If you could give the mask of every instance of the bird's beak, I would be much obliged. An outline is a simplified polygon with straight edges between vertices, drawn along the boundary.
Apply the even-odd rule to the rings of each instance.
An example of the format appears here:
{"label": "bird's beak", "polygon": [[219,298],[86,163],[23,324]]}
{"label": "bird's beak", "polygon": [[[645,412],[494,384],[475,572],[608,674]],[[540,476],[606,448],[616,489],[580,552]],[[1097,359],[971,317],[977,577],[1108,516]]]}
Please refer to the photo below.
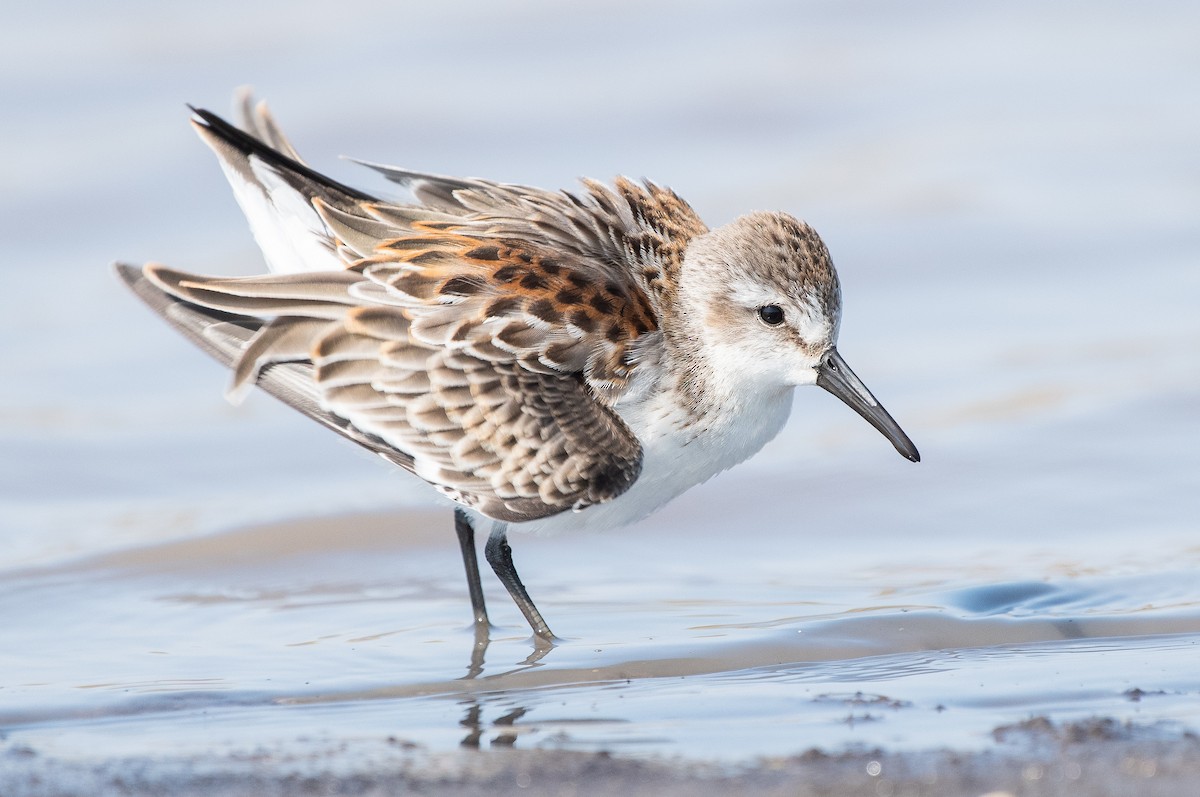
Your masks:
{"label": "bird's beak", "polygon": [[834,395],[858,413],[889,440],[900,454],[914,462],[920,462],[920,456],[915,446],[895,421],[858,378],[834,348],[827,353],[817,368],[816,384]]}

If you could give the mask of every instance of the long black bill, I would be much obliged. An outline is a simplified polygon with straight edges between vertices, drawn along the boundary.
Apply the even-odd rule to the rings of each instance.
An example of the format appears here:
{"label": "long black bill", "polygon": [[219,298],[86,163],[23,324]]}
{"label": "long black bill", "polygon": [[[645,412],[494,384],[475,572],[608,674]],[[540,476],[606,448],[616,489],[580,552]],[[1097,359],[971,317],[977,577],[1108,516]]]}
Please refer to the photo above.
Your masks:
{"label": "long black bill", "polygon": [[831,393],[857,412],[892,443],[898,452],[910,461],[920,462],[920,455],[913,443],[889,414],[848,366],[836,349],[831,349],[825,356],[817,369],[817,385]]}

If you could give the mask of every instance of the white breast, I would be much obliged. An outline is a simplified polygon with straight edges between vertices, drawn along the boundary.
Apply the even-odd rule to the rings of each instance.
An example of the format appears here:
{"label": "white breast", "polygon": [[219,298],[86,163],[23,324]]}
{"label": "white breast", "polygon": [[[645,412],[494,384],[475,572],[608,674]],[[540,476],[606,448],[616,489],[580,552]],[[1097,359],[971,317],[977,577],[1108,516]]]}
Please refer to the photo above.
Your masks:
{"label": "white breast", "polygon": [[666,390],[648,390],[632,401],[618,403],[616,409],[643,445],[643,464],[640,476],[630,489],[612,501],[577,512],[567,512],[541,520],[509,526],[515,531],[549,534],[579,530],[597,531],[620,527],[644,518],[690,488],[743,461],[758,451],[782,429],[790,413],[793,390],[787,389],[767,395],[760,394],[741,397],[730,406],[721,407],[698,422],[689,424],[689,415],[678,404],[676,394]]}

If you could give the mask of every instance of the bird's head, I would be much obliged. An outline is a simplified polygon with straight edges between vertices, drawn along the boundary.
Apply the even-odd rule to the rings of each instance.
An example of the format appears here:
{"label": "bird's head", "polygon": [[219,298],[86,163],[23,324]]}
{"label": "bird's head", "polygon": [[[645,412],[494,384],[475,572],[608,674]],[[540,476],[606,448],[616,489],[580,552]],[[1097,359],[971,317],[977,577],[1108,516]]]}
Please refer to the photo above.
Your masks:
{"label": "bird's head", "polygon": [[711,366],[726,380],[739,380],[745,388],[758,391],[779,391],[813,383],[841,399],[888,438],[901,454],[912,461],[919,461],[919,454],[910,439],[843,360],[836,347],[841,311],[841,292],[836,272],[825,244],[810,226],[784,213],[752,213],[694,239],[687,248],[680,280],[678,311],[693,317],[684,320],[691,334],[700,336]]}

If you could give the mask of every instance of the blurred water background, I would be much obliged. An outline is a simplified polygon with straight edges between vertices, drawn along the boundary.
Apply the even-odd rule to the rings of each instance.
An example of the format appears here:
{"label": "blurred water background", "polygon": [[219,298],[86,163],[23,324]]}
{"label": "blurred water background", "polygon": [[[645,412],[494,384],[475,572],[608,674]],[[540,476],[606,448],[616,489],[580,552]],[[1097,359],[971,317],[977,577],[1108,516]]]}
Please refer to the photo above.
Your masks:
{"label": "blurred water background", "polygon": [[[0,41],[0,607],[0,725],[7,741],[61,756],[202,755],[331,739],[373,743],[392,735],[433,750],[487,744],[736,758],[840,744],[983,749],[997,725],[1041,714],[1059,721],[1095,715],[1200,729],[1200,533],[1200,149],[1200,6],[1181,2],[609,3],[584,8],[552,3],[108,3],[61,2],[7,6]],[[840,350],[918,444],[925,461],[911,466],[861,420],[821,390],[799,390],[791,424],[763,453],[630,529],[602,536],[514,540],[515,556],[533,596],[565,643],[533,664],[525,625],[494,580],[485,579],[498,633],[473,679],[468,605],[448,510],[424,487],[259,394],[236,409],[221,399],[227,375],[128,296],[109,269],[115,259],[232,275],[262,271],[261,259],[213,158],[187,127],[186,101],[223,112],[241,84],[254,84],[309,162],[340,180],[385,194],[389,187],[339,154],[433,171],[570,189],[578,176],[644,175],[675,188],[714,226],[752,209],[784,209],[814,224],[834,253],[846,299]]]}

